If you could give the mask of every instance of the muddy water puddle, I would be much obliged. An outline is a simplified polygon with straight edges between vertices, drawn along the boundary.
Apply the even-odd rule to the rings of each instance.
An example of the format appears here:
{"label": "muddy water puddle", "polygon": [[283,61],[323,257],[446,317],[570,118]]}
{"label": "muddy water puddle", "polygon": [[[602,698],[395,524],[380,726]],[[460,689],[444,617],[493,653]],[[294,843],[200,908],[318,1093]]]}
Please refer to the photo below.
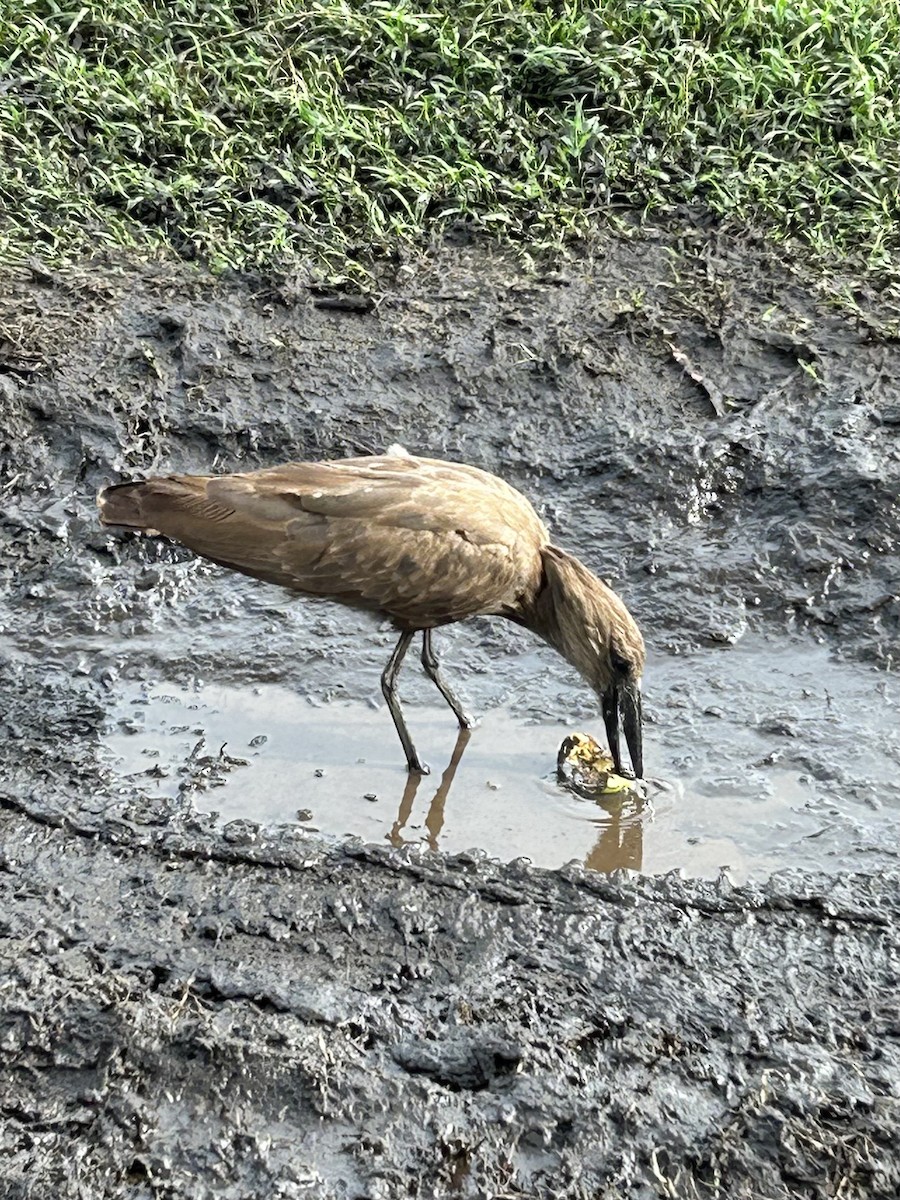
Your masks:
{"label": "muddy water puddle", "polygon": [[[891,677],[856,664],[836,663],[821,646],[774,648],[749,641],[747,645],[651,662],[646,794],[587,801],[562,789],[555,780],[556,750],[571,725],[530,721],[502,707],[487,711],[471,735],[459,735],[451,714],[443,707],[407,704],[408,723],[433,772],[425,778],[408,777],[388,713],[363,703],[335,702],[317,705],[283,685],[240,687],[209,683],[187,688],[157,680],[121,693],[109,717],[103,752],[111,769],[154,796],[182,797],[198,811],[216,811],[223,824],[239,818],[269,825],[296,822],[332,838],[352,835],[397,846],[414,843],[450,853],[477,848],[506,861],[524,855],[540,866],[555,867],[574,859],[602,872],[624,867],[657,873],[678,867],[690,875],[713,875],[726,865],[736,880],[767,875],[781,866],[818,865],[834,870],[892,858],[900,809],[898,709]],[[588,726],[599,736],[602,722]]]}
{"label": "muddy water puddle", "polygon": [[[330,836],[354,835],[399,846],[417,842],[449,853],[478,847],[506,860],[525,855],[548,867],[594,853],[602,869],[641,865],[641,803],[617,801],[604,810],[558,789],[550,769],[564,727],[525,725],[500,708],[485,715],[475,731],[460,734],[446,708],[407,705],[408,720],[432,770],[428,777],[409,776],[388,714],[363,704],[334,702],[318,707],[284,687],[269,685],[250,689],[210,686],[184,692],[157,685],[127,699],[116,710],[106,744],[120,773],[165,772],[151,783],[156,794],[189,794],[196,809],[215,809],[223,822],[242,817],[267,824],[297,821]],[[217,754],[222,746],[232,762],[226,783],[199,793],[192,787],[192,762],[202,755]]]}

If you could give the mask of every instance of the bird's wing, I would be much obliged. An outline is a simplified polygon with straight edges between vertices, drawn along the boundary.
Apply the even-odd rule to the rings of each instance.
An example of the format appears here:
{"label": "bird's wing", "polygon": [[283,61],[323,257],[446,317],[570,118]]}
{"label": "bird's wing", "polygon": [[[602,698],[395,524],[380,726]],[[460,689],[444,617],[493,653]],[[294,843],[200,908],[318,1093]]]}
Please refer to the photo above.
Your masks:
{"label": "bird's wing", "polygon": [[502,481],[475,468],[432,460],[385,456],[324,463],[296,463],[248,474],[216,477],[178,476],[147,482],[142,493],[144,523],[219,563],[297,590],[388,612],[400,622],[419,627],[501,609],[535,581],[540,568],[539,548],[548,541],[546,531],[527,499]]}

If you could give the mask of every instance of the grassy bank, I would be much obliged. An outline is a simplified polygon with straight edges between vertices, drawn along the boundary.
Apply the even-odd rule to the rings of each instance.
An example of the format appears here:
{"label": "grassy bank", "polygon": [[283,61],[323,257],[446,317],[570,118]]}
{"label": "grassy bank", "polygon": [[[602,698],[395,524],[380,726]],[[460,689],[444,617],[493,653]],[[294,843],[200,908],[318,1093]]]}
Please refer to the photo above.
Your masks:
{"label": "grassy bank", "polygon": [[426,239],[457,220],[536,244],[556,243],[591,230],[615,205],[660,212],[687,202],[804,238],[819,253],[853,247],[884,268],[900,260],[900,0],[431,0],[362,3],[357,0],[176,1],[102,0],[80,4],[8,0],[0,17],[0,256],[69,255],[104,245],[158,246],[221,266],[266,265],[311,253],[340,263]]}

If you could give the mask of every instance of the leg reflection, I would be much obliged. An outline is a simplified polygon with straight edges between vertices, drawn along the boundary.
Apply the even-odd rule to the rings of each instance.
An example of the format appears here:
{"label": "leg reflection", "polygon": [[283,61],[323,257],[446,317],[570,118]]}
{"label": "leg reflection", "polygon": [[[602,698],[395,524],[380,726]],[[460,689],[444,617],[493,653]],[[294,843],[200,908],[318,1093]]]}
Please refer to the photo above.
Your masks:
{"label": "leg reflection", "polygon": [[603,822],[598,840],[584,861],[585,867],[601,872],[607,873],[622,867],[634,870],[641,870],[643,845],[643,824],[641,818],[644,806],[644,799],[638,795],[631,793],[623,797],[610,798],[597,804],[607,813],[607,819]]}
{"label": "leg reflection", "polygon": [[[462,728],[459,733],[449,762],[441,777],[440,783],[431,802],[425,821],[428,848],[436,851],[439,847],[439,836],[443,828],[445,804],[452,783],[464,751],[472,735],[472,730]],[[388,836],[389,841],[396,849],[418,838],[403,838],[402,833],[411,815],[417,791],[423,777],[416,775],[410,775],[403,792],[396,820]]]}
{"label": "leg reflection", "polygon": [[401,835],[402,831],[410,817],[418,788],[423,776],[417,773],[410,773],[407,779],[402,796],[396,819],[388,836],[388,840],[397,849],[405,843]]}
{"label": "leg reflection", "polygon": [[471,728],[461,728],[449,763],[442,776],[441,781],[431,802],[425,823],[428,834],[428,845],[435,852],[438,848],[438,838],[444,825],[444,813],[446,798],[465,749],[472,735]]}

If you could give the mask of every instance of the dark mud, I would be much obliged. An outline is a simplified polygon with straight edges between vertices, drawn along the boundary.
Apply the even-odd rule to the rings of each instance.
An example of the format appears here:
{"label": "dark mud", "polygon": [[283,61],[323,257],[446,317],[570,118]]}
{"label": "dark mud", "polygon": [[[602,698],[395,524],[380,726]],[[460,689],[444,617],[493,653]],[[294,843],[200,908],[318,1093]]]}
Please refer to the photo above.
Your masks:
{"label": "dark mud", "polygon": [[323,853],[322,846],[284,839],[214,844],[186,834],[164,854],[123,826],[100,840],[7,814],[7,835],[17,846],[3,873],[5,956],[2,1162],[7,1196],[380,1197],[431,1196],[896,1196],[900,1180],[897,1146],[898,1023],[896,1002],[900,895],[897,880],[851,879],[831,884],[784,877],[764,888],[611,877],[579,870],[557,873],[377,849]]}
{"label": "dark mud", "polygon": [[[370,305],[350,305],[307,280],[217,282],[183,269],[102,263],[58,276],[37,267],[9,280],[0,304],[3,596],[0,605],[4,967],[1,1174],[8,1196],[892,1196],[900,1187],[896,826],[900,753],[893,668],[899,649],[900,315],[883,296],[841,293],[840,281],[809,281],[756,244],[696,232],[613,241],[587,258],[541,273],[469,247],[385,276]],[[564,728],[597,728],[593,703],[562,664],[515,628],[480,620],[447,634],[448,661],[469,700],[486,714],[438,807],[433,800],[451,764],[452,738],[413,671],[403,689],[435,770],[429,795],[407,799],[387,714],[368,712],[393,637],[388,629],[220,572],[167,545],[110,536],[96,526],[93,494],[110,478],[167,469],[246,469],[284,459],[381,449],[391,441],[498,470],[538,501],[561,543],[581,554],[626,596],[648,635],[649,795],[641,812],[578,808],[547,781]],[[574,865],[559,872],[429,852],[479,845],[506,860],[524,852],[535,860],[712,874],[725,863],[749,883],[606,875]],[[328,749],[280,734],[278,705],[312,704]],[[163,695],[186,715],[163,729],[152,704]],[[223,695],[234,704],[224,753],[217,742]],[[345,831],[384,845],[334,844]]]}

